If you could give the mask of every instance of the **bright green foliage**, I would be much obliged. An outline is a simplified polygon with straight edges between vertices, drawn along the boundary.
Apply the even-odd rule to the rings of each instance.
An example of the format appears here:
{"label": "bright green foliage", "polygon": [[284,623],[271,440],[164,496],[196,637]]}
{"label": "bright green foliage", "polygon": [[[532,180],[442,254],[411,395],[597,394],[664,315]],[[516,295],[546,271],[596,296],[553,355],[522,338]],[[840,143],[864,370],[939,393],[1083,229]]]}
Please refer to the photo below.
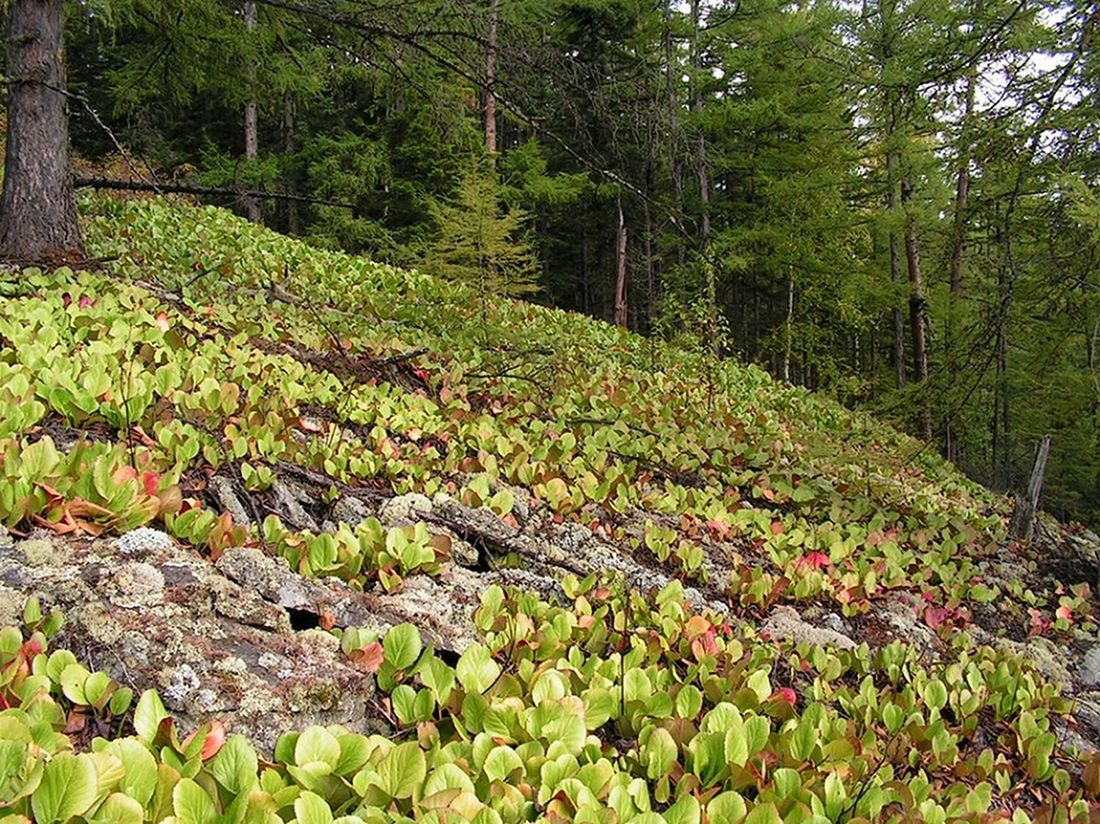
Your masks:
{"label": "bright green foliage", "polygon": [[475,170],[464,177],[453,202],[433,207],[433,215],[439,227],[439,236],[430,247],[421,264],[425,271],[450,280],[463,281],[485,298],[495,294],[518,295],[536,291],[536,259],[529,239],[525,233],[526,214],[517,208],[502,209],[499,186],[494,171]]}
{"label": "bright green foliage", "polygon": [[[130,431],[134,446],[81,445],[63,457],[28,423],[3,446],[1,516],[10,525],[38,517],[83,528],[138,525],[160,516],[175,535],[216,552],[248,539],[238,524],[180,496],[173,485],[186,470],[202,466],[239,474],[243,483],[263,488],[283,460],[332,478],[331,495],[342,484],[432,495],[442,490],[508,517],[515,502],[500,484],[529,488],[537,506],[658,559],[685,579],[724,589],[744,608],[766,608],[780,600],[826,600],[853,616],[888,589],[913,589],[958,628],[967,623],[966,605],[998,598],[1018,626],[1031,629],[1030,608],[1052,619],[1061,603],[1050,593],[1003,593],[981,582],[985,552],[1003,538],[1003,505],[914,442],[824,399],[771,381],[764,373],[654,343],[576,315],[503,300],[482,305],[469,287],[307,247],[217,211],[90,199],[89,239],[97,255],[122,254],[118,276],[27,273],[22,296],[4,300],[0,392],[41,404],[41,416],[120,440]],[[376,580],[392,590],[411,572],[434,572],[450,550],[420,528],[384,532],[375,521],[323,535],[298,535],[271,519],[263,526],[266,541],[303,573],[339,575],[358,587]],[[705,546],[724,545],[734,573],[729,582],[709,580]],[[152,273],[182,300],[171,306],[124,278],[147,279]],[[394,372],[371,372],[372,364],[422,346],[430,350]],[[640,510],[644,536],[613,524],[615,517]],[[1087,599],[1079,592],[1071,629],[1088,631]],[[126,483],[97,490],[115,474]],[[308,417],[315,409],[327,410],[319,424]]]}
{"label": "bright green foliage", "polygon": [[[76,753],[63,733],[68,696],[46,677],[27,676],[19,665],[44,673],[72,658],[64,650],[45,655],[44,639],[9,628],[0,632],[6,710],[0,712],[0,814],[34,815],[36,821],[218,821],[352,821],[527,821],[541,813],[568,821],[698,822],[704,809],[710,821],[901,821],[914,814],[936,821],[1008,820],[1008,810],[1040,800],[1084,819],[1095,783],[1074,784],[1070,774],[1095,774],[1095,756],[1083,765],[1061,751],[1051,725],[1069,706],[1023,662],[982,647],[948,666],[929,667],[900,642],[873,653],[865,645],[845,653],[762,640],[749,628],[735,630],[716,616],[691,615],[677,586],[666,588],[654,601],[568,578],[569,602],[555,606],[518,592],[488,591],[474,619],[486,629],[484,645],[471,645],[453,669],[422,644],[412,625],[394,626],[384,638],[390,700],[401,729],[418,733],[405,741],[317,725],[281,736],[272,758],[260,758],[245,737],[229,736],[215,720],[181,740],[155,692],[145,692],[134,711],[132,737],[93,741],[90,753]],[[782,685],[783,673],[798,672],[797,690]],[[693,642],[700,632],[712,639],[706,651]]]}

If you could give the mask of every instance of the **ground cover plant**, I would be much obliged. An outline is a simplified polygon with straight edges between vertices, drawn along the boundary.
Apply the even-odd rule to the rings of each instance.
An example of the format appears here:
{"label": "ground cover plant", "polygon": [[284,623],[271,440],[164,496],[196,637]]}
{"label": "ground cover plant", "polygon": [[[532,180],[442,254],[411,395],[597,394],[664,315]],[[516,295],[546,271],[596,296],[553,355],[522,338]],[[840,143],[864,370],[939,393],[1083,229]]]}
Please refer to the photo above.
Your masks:
{"label": "ground cover plant", "polygon": [[[272,484],[291,473],[311,479],[321,506],[339,497],[443,492],[514,524],[521,494],[550,521],[579,524],[674,579],[661,593],[631,592],[615,579],[566,580],[562,602],[491,588],[474,619],[483,639],[452,665],[425,648],[413,627],[397,627],[381,638],[347,628],[343,645],[387,694],[393,738],[317,728],[289,733],[274,753],[259,758],[245,739],[224,737],[216,722],[180,743],[152,692],[130,709],[112,686],[63,653],[47,653],[47,628],[31,604],[25,630],[6,629],[0,655],[5,751],[0,772],[0,814],[37,820],[327,821],[349,815],[375,820],[730,822],[896,820],[1089,820],[1100,765],[1065,754],[1057,731],[1069,704],[1018,656],[976,641],[971,629],[1018,638],[1041,633],[1075,644],[1095,633],[1093,594],[1086,580],[1046,588],[991,574],[1006,546],[1004,501],[965,480],[929,450],[868,418],[749,369],[679,350],[573,314],[478,294],[470,288],[294,242],[215,209],[90,198],[83,205],[90,249],[111,261],[109,272],[24,271],[4,284],[0,325],[0,522],[19,534],[36,527],[99,535],[155,523],[209,557],[246,542],[281,556],[303,575],[340,577],[353,587],[398,591],[410,575],[439,573],[452,548],[420,524],[387,528],[374,518],[314,532],[263,511]],[[933,662],[900,642],[837,651],[765,638],[754,628],[776,604],[817,605],[858,621],[879,598],[905,591],[943,649]],[[251,529],[213,506],[207,492],[214,477],[229,479],[254,506]],[[685,599],[688,586],[726,603],[724,614],[698,612]]]}

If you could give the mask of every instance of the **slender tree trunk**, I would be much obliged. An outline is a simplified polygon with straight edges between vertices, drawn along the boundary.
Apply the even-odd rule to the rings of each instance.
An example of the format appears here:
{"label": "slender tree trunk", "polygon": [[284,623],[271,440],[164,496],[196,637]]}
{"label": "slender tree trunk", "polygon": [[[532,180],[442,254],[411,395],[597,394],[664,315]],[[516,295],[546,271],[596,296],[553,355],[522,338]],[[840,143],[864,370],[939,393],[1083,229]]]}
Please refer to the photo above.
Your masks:
{"label": "slender tree trunk", "polygon": [[[297,149],[297,144],[295,126],[295,103],[293,93],[287,90],[284,95],[284,152],[289,158]],[[300,231],[300,225],[298,203],[289,199],[286,203],[287,230],[289,235],[298,235]],[[297,190],[296,182],[293,172],[285,182],[287,192],[294,195]]]}
{"label": "slender tree trunk", "polygon": [[[705,136],[702,130],[701,125],[697,123],[698,134],[696,151],[697,155],[699,190],[701,211],[700,224],[700,247],[705,250],[710,236],[711,224],[709,200],[710,196],[709,174]],[[699,117],[703,109],[704,101],[701,79],[702,68],[702,57],[699,39],[701,22],[700,15],[700,0],[693,0],[691,5],[693,30],[692,53],[693,83],[695,87],[692,103],[693,112]]]}
{"label": "slender tree trunk", "polygon": [[496,97],[495,92],[497,48],[497,35],[499,19],[499,0],[489,0],[489,18],[486,45],[485,64],[484,123],[485,148],[491,162],[495,163],[498,148],[496,114]]}
{"label": "slender tree trunk", "polygon": [[[945,349],[949,355],[953,352],[954,335],[963,294],[963,275],[966,233],[966,214],[969,202],[971,149],[970,144],[970,124],[975,100],[976,72],[973,68],[967,75],[964,97],[964,108],[960,130],[953,228],[950,261],[950,304],[946,322]],[[945,426],[945,457],[954,463],[958,457],[958,447],[952,421],[948,420]]]}
{"label": "slender tree trunk", "polygon": [[[258,104],[253,96],[245,103],[244,120],[244,153],[247,161],[254,162],[258,159]],[[257,0],[244,0],[243,10],[245,26],[250,33],[254,31],[257,25]],[[252,197],[245,197],[244,202],[247,218],[251,221],[257,223],[263,222],[259,199]],[[250,64],[247,70],[248,79],[251,91],[255,83],[256,65]]]}
{"label": "slender tree trunk", "polygon": [[9,9],[8,49],[8,127],[3,191],[0,200],[0,259],[23,262],[60,262],[85,258],[69,164],[68,114],[66,105],[62,0],[14,0]]}
{"label": "slender tree trunk", "polygon": [[[663,39],[669,125],[669,159],[678,228],[683,228],[685,212],[683,172],[680,160],[680,117],[677,87],[679,81],[679,73],[675,71],[677,64],[673,50],[671,17],[674,0],[668,0],[663,7],[664,19]],[[677,252],[677,261],[682,266],[686,260],[686,249],[683,234],[678,231]]]}
{"label": "slender tree trunk", "polygon": [[[895,225],[898,208],[897,198],[896,165],[896,155],[892,149],[887,152],[887,177],[888,181],[887,206],[892,222],[889,234],[889,253],[891,282],[897,288],[901,281],[901,265],[900,244],[897,230]],[[894,357],[898,389],[905,387],[907,375],[905,356],[905,328],[904,315],[900,305],[896,304],[893,311],[894,347]]]}
{"label": "slender tree trunk", "polygon": [[963,296],[963,268],[965,252],[966,226],[965,218],[968,206],[970,185],[970,122],[974,108],[976,80],[975,74],[972,69],[967,77],[962,124],[961,128],[956,186],[954,217],[950,270],[950,290],[953,304]]}
{"label": "slender tree trunk", "polygon": [[785,327],[785,340],[783,364],[783,380],[790,383],[790,366],[793,332],[794,304],[794,290],[793,275],[788,272],[787,307],[787,311]]}
{"label": "slender tree trunk", "polygon": [[647,297],[647,316],[646,333],[652,336],[655,326],[656,300],[656,286],[655,263],[653,251],[653,224],[648,197],[643,203],[645,227],[644,244]]}
{"label": "slender tree trunk", "polygon": [[617,271],[615,295],[614,320],[615,324],[625,328],[628,322],[627,281],[627,230],[620,197],[618,204],[618,227],[616,239],[616,267]]}
{"label": "slender tree trunk", "polygon": [[[920,384],[926,383],[929,374],[928,363],[927,322],[923,280],[921,269],[919,247],[914,220],[907,214],[904,238],[910,290],[909,298],[910,320],[913,345],[913,356],[915,379]],[[922,437],[927,441],[932,440],[932,422],[925,389],[925,397],[921,402],[921,425]],[[902,204],[911,202],[913,194],[913,180],[907,176],[902,181]]]}

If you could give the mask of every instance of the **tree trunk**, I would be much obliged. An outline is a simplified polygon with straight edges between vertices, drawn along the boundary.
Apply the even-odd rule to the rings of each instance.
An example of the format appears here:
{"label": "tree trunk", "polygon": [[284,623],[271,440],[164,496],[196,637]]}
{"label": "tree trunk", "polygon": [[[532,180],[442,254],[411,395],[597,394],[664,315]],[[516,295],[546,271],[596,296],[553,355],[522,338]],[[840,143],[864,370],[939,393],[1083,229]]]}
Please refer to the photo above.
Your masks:
{"label": "tree trunk", "polygon": [[[700,125],[697,122],[696,127],[699,131],[697,138],[697,157],[699,190],[701,210],[700,227],[700,247],[705,250],[709,239],[711,225],[709,201],[710,197],[709,184],[709,171],[707,161],[706,141]],[[700,0],[692,0],[691,8],[693,29],[692,52],[693,83],[695,87],[691,110],[698,116],[703,111],[704,99],[701,84],[702,58],[699,40],[701,22],[700,17]]]}
{"label": "tree trunk", "polygon": [[488,33],[486,44],[485,67],[484,124],[485,148],[491,162],[495,163],[498,148],[497,135],[495,83],[496,78],[497,37],[499,14],[499,0],[489,0],[489,10]]}
{"label": "tree trunk", "polygon": [[789,271],[788,275],[787,304],[787,310],[785,326],[785,339],[783,363],[783,381],[790,383],[790,366],[793,332],[794,304],[794,289],[793,276]]}
{"label": "tree trunk", "polygon": [[1015,509],[1010,528],[1010,536],[1017,539],[1027,541],[1031,539],[1038,510],[1051,443],[1051,435],[1043,435],[1038,447],[1030,478],[1026,495],[1017,495]]}
{"label": "tree trunk", "polygon": [[[288,158],[295,153],[297,146],[295,123],[295,103],[293,93],[289,90],[284,93],[284,152]],[[300,226],[298,202],[294,200],[286,200],[287,233],[291,235],[300,235]],[[285,183],[288,193],[296,194],[296,183],[292,166],[292,171]]]}
{"label": "tree trunk", "polygon": [[[929,374],[928,361],[926,308],[918,242],[916,235],[915,222],[907,214],[904,238],[910,289],[909,300],[911,330],[913,345],[913,361],[916,381],[922,384],[926,382]],[[923,438],[929,442],[932,437],[932,427],[927,398],[922,399],[921,428]],[[907,176],[902,181],[902,204],[911,202],[913,194],[913,180]]]}
{"label": "tree trunk", "polygon": [[22,262],[60,262],[85,258],[69,164],[69,147],[65,79],[62,0],[14,0],[9,9],[8,54],[9,95],[7,140],[3,191],[0,200],[0,259]]}
{"label": "tree trunk", "polygon": [[618,214],[619,220],[616,241],[616,261],[617,271],[615,297],[614,320],[616,325],[626,328],[628,323],[627,282],[627,262],[626,258],[627,246],[627,231],[620,198],[618,205]]}
{"label": "tree trunk", "polygon": [[970,122],[974,108],[976,80],[975,74],[972,69],[967,78],[962,123],[961,127],[956,187],[954,219],[950,271],[950,288],[953,305],[963,294],[963,267],[966,235],[965,214],[968,207],[970,180],[969,166],[970,162]]}
{"label": "tree trunk", "polygon": [[[895,305],[893,312],[894,343],[894,359],[898,389],[903,388],[906,384],[905,344],[904,346],[905,330],[904,316],[900,305]],[[887,207],[892,219],[896,218],[897,208],[896,157],[894,151],[889,150],[886,157],[888,186],[887,197]],[[890,282],[896,286],[901,282],[900,244],[896,228],[892,224],[889,232]]]}
{"label": "tree trunk", "polygon": [[[668,0],[664,6],[664,26],[663,39],[668,103],[669,125],[669,158],[675,204],[675,212],[678,224],[677,229],[683,229],[685,211],[683,173],[680,160],[679,141],[679,106],[677,92],[679,73],[675,71],[676,65],[672,41],[671,17],[674,0]],[[682,232],[678,232],[677,249],[677,261],[682,266],[686,260],[685,238]]]}
{"label": "tree trunk", "polygon": [[[245,103],[244,120],[244,153],[247,161],[254,162],[258,159],[258,104],[253,96]],[[257,23],[257,5],[256,0],[244,0],[243,10],[245,26],[249,32],[255,31]],[[245,197],[244,202],[247,218],[251,221],[257,223],[263,222],[259,199],[252,197]],[[247,70],[248,79],[251,92],[255,82],[256,65],[250,64]]]}

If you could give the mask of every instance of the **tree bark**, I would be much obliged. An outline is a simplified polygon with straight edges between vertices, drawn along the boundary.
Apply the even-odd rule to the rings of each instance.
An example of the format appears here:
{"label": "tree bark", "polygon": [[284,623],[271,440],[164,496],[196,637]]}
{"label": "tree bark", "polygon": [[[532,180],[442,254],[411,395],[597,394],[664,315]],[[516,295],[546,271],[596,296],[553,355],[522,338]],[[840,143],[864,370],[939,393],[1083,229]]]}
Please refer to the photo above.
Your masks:
{"label": "tree bark", "polygon": [[[669,0],[663,5],[664,19],[663,43],[667,89],[667,100],[669,119],[669,153],[670,171],[672,179],[678,229],[683,228],[685,211],[683,173],[680,160],[679,141],[680,124],[677,85],[679,81],[679,73],[675,71],[676,65],[672,41],[672,26],[671,19],[674,0]],[[682,232],[678,232],[677,247],[677,262],[682,266],[686,260],[686,252],[685,239]]]}
{"label": "tree bark", "polygon": [[[284,152],[288,158],[296,152],[297,146],[295,119],[295,102],[293,93],[289,90],[284,93]],[[287,232],[291,235],[300,235],[300,224],[298,204],[296,200],[286,200],[286,208]],[[286,188],[290,194],[296,194],[296,182],[293,167],[291,173],[285,181]]]}
{"label": "tree bark", "polygon": [[485,66],[484,123],[485,147],[491,162],[495,162],[498,149],[496,115],[496,98],[495,94],[497,43],[497,35],[499,16],[499,0],[489,0],[489,11],[488,34],[486,44]]}
{"label": "tree bark", "polygon": [[617,270],[614,315],[614,323],[626,329],[628,321],[627,284],[627,261],[626,257],[627,245],[627,229],[620,199],[618,205],[618,215],[619,219],[616,240],[616,260]]}
{"label": "tree bark", "polygon": [[1051,435],[1043,435],[1038,447],[1030,478],[1026,495],[1017,495],[1015,509],[1010,528],[1011,537],[1021,540],[1031,540],[1039,505],[1051,443]]}
{"label": "tree bark", "polygon": [[953,303],[961,297],[963,292],[963,269],[966,233],[965,217],[969,199],[970,179],[970,122],[974,108],[976,80],[975,73],[972,69],[967,78],[959,146],[950,273],[950,289]]}
{"label": "tree bark", "polygon": [[[697,155],[699,191],[701,208],[700,227],[700,247],[705,250],[710,236],[711,224],[709,201],[710,197],[709,174],[705,136],[700,125],[696,124],[698,131],[696,151]],[[700,0],[692,0],[691,8],[693,29],[692,52],[693,83],[695,87],[692,103],[692,110],[697,116],[701,114],[704,104],[704,99],[701,85],[702,59],[699,37],[701,25],[700,14]]]}
{"label": "tree bark", "polygon": [[[950,304],[947,317],[945,349],[949,354],[953,352],[953,343],[963,291],[963,270],[966,241],[966,214],[969,202],[970,178],[970,125],[975,101],[976,71],[973,67],[967,75],[958,151],[956,188],[950,262]],[[956,462],[958,458],[958,445],[952,422],[948,420],[945,427],[945,456],[949,461]]]}
{"label": "tree bark", "polygon": [[3,190],[0,200],[0,259],[22,262],[60,262],[84,259],[85,255],[69,164],[68,114],[66,105],[62,0],[16,0],[9,8],[8,51],[9,96],[7,141]]}
{"label": "tree bark", "polygon": [[[893,312],[894,344],[894,357],[897,385],[899,389],[906,385],[907,372],[905,358],[905,327],[904,316],[900,305],[895,305]],[[887,195],[887,207],[892,220],[896,218],[898,208],[896,188],[896,157],[893,150],[889,150],[886,157],[888,190]],[[900,244],[896,228],[892,224],[889,233],[889,254],[891,283],[897,287],[901,280],[901,267]]]}
{"label": "tree bark", "polygon": [[788,272],[787,295],[787,310],[784,335],[785,339],[784,345],[783,368],[783,381],[790,383],[790,367],[793,333],[794,305],[794,291],[793,274]]}
{"label": "tree bark", "polygon": [[[926,382],[929,374],[928,363],[926,306],[918,240],[916,234],[915,221],[907,214],[904,238],[910,290],[909,298],[910,320],[913,348],[913,357],[915,380],[922,384]],[[932,426],[927,397],[921,401],[921,431],[925,440],[930,441],[932,437]],[[902,181],[902,204],[911,202],[914,188],[911,177],[906,176]]]}
{"label": "tree bark", "polygon": [[[253,162],[258,159],[258,104],[253,96],[245,103],[244,120],[244,152],[246,160]],[[244,0],[243,10],[246,29],[251,33],[255,30],[257,23],[257,5],[256,0]],[[259,199],[252,197],[245,197],[244,202],[247,217],[251,221],[257,223],[262,222],[262,214]],[[250,64],[247,71],[250,88],[255,82],[256,65]]]}

